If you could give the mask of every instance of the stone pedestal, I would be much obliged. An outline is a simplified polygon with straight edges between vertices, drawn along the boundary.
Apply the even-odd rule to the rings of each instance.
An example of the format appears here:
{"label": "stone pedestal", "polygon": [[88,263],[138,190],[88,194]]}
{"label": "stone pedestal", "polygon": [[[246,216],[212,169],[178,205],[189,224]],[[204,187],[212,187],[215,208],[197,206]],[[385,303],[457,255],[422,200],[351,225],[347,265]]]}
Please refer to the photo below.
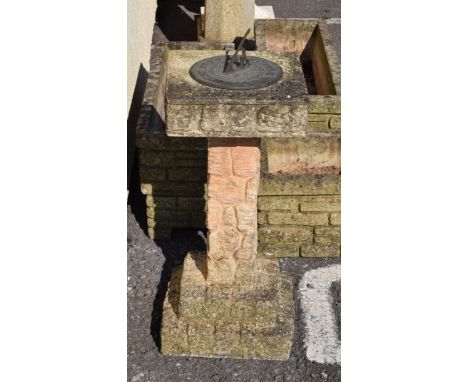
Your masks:
{"label": "stone pedestal", "polygon": [[306,89],[299,62],[294,55],[276,55],[261,51],[254,54],[273,60],[283,68],[283,79],[277,83],[264,89],[240,91],[210,88],[194,81],[189,74],[190,66],[200,59],[222,53],[218,51],[180,51],[171,53],[168,58],[166,94],[166,131],[169,136],[208,137],[207,223],[208,231],[208,244],[207,253],[193,252],[188,254],[183,266],[174,270],[164,305],[161,333],[161,350],[163,354],[191,356],[245,358],[284,360],[289,358],[294,329],[293,286],[288,276],[280,272],[277,260],[257,257],[257,198],[260,174],[260,138],[266,136],[304,136],[307,123]]}
{"label": "stone pedestal", "polygon": [[250,27],[251,31],[249,38],[253,38],[255,15],[255,4],[254,0],[205,0],[205,39],[209,41],[224,41],[233,42],[236,37],[242,37]]}
{"label": "stone pedestal", "polygon": [[259,139],[248,139],[208,138],[208,205],[207,209],[208,253],[194,252],[188,254],[183,266],[174,271],[164,306],[161,351],[165,354],[216,357],[251,358],[284,360],[288,359],[292,343],[294,311],[292,283],[286,275],[280,273],[277,259],[257,258],[257,196],[260,172],[260,160]]}

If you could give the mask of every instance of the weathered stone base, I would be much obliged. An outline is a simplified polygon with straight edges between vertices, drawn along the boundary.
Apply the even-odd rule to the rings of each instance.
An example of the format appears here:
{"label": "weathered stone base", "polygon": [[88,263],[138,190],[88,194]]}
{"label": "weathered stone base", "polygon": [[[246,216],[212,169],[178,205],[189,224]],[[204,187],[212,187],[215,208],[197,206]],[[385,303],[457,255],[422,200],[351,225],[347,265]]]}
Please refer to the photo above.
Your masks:
{"label": "weathered stone base", "polygon": [[255,282],[249,286],[209,285],[206,280],[206,254],[202,252],[192,252],[187,255],[184,265],[174,270],[164,304],[163,318],[161,330],[161,353],[168,355],[283,360],[288,360],[292,343],[294,327],[293,286],[289,277],[279,272],[277,260],[261,258],[255,261]]}

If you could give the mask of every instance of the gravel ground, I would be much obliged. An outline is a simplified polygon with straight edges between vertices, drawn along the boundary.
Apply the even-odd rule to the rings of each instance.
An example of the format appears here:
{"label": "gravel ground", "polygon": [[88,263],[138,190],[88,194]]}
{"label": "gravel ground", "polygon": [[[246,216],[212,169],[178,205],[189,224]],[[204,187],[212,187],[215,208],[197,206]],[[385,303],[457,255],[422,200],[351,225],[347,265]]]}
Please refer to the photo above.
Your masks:
{"label": "gravel ground", "polygon": [[[295,303],[296,313],[294,342],[289,361],[272,361],[217,359],[165,356],[161,355],[158,349],[159,340],[158,335],[161,313],[161,306],[172,268],[176,265],[181,264],[188,249],[204,249],[204,243],[194,230],[182,230],[175,232],[171,241],[160,241],[156,244],[145,235],[128,207],[128,364],[128,381],[165,381],[169,382],[188,381],[206,382],[211,381],[241,382],[268,381],[340,381],[340,366],[319,364],[306,359],[303,345],[304,328],[299,309],[297,294],[295,292]],[[303,273],[311,269],[339,262],[339,259],[315,259],[290,258],[280,260],[282,270],[292,275],[295,281],[295,290]],[[338,283],[333,289],[336,307],[340,304],[340,292]]]}

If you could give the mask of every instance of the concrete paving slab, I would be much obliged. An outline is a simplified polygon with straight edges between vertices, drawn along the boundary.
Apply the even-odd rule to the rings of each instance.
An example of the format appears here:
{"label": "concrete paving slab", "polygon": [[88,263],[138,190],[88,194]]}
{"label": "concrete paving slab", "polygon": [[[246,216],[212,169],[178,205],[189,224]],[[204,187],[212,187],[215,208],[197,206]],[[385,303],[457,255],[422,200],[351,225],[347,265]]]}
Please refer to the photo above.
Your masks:
{"label": "concrete paving slab", "polygon": [[307,349],[307,357],[309,360],[321,363],[341,363],[341,343],[338,334],[339,330],[337,326],[338,321],[334,307],[334,299],[332,293],[332,284],[340,280],[340,264],[311,270],[305,273],[299,284],[299,295],[302,312],[302,316],[306,327],[306,334],[304,339],[304,343]]}

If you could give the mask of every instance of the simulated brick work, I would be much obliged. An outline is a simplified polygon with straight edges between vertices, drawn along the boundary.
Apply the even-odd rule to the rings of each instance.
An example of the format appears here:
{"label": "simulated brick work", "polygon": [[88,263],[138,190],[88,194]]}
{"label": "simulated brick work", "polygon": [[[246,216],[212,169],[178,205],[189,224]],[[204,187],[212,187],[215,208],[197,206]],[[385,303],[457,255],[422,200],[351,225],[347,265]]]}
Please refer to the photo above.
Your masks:
{"label": "simulated brick work", "polygon": [[148,235],[153,239],[164,239],[169,238],[173,228],[200,228],[205,227],[205,189],[207,178],[207,140],[202,138],[188,138],[178,139],[166,137],[161,137],[158,141],[158,145],[147,148],[140,147],[139,155],[140,161],[140,177],[142,184],[142,191],[146,196]]}
{"label": "simulated brick work", "polygon": [[271,177],[266,181],[262,180],[258,200],[259,245],[258,249],[264,256],[285,257],[327,257],[340,255],[340,176],[333,176],[318,178],[304,176],[288,180],[289,187],[280,187],[287,180],[282,177]]}

